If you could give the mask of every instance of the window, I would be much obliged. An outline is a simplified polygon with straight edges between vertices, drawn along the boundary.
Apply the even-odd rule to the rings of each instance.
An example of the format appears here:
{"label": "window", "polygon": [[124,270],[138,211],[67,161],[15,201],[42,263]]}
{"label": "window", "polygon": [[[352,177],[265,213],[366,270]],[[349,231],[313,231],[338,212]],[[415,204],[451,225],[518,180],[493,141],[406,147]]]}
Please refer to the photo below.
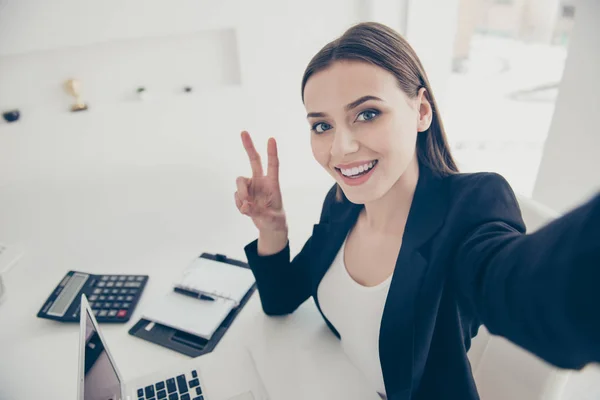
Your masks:
{"label": "window", "polygon": [[[553,7],[552,2],[530,2],[528,7],[495,7],[499,3],[508,4],[514,2],[497,0],[463,2],[458,13],[458,30],[455,38],[452,70],[445,95],[442,114],[451,148],[461,171],[494,171],[502,174],[516,191],[529,197],[533,190],[546,139],[550,126],[566,57],[568,39],[573,23],[563,15],[573,15],[572,6],[564,6],[561,13],[552,13],[549,7]],[[544,20],[545,16],[554,15],[554,20]]]}

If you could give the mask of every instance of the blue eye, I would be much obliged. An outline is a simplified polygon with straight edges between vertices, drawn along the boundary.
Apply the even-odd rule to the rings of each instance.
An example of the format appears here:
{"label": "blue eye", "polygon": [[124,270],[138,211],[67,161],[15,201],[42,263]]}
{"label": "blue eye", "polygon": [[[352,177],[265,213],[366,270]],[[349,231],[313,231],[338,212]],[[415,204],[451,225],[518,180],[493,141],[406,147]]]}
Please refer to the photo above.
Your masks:
{"label": "blue eye", "polygon": [[331,125],[328,124],[323,122],[321,122],[314,124],[312,127],[312,131],[314,131],[316,133],[322,133],[332,128]]}
{"label": "blue eye", "polygon": [[359,113],[356,119],[358,121],[368,121],[373,119],[378,116],[380,112],[376,110],[366,110],[360,113]]}

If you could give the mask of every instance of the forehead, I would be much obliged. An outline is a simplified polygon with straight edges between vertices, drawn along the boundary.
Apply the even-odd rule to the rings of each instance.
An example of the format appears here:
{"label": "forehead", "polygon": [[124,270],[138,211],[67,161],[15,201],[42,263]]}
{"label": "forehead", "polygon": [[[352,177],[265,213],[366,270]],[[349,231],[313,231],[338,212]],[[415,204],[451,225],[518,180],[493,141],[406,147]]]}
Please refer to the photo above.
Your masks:
{"label": "forehead", "polygon": [[368,95],[376,96],[386,101],[391,101],[402,95],[402,91],[398,87],[395,76],[383,68],[365,62],[355,61],[338,61],[327,68],[316,73],[310,77],[305,87],[304,96],[305,107],[310,112],[321,112],[330,109],[343,107],[347,104],[363,96]]}

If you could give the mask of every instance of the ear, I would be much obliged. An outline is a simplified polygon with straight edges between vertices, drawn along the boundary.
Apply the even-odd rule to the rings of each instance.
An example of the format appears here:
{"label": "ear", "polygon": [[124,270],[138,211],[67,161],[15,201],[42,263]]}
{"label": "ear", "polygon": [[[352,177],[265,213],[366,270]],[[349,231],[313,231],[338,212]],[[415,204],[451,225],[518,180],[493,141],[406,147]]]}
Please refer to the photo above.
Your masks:
{"label": "ear", "polygon": [[419,91],[417,95],[416,104],[419,112],[418,119],[417,128],[418,132],[423,132],[430,128],[433,116],[433,112],[431,104],[426,96],[427,92],[426,88],[422,87]]}

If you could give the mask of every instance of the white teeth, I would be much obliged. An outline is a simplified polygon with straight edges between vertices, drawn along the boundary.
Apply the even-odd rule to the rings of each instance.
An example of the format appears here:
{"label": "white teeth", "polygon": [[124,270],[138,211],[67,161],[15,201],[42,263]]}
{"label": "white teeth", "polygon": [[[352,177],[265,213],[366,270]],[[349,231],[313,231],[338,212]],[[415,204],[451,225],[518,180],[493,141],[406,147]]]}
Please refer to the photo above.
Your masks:
{"label": "white teeth", "polygon": [[369,162],[369,163],[362,165],[358,167],[354,167],[349,169],[341,169],[342,174],[345,176],[351,177],[359,174],[363,172],[367,171],[372,168],[377,163],[374,161]]}

